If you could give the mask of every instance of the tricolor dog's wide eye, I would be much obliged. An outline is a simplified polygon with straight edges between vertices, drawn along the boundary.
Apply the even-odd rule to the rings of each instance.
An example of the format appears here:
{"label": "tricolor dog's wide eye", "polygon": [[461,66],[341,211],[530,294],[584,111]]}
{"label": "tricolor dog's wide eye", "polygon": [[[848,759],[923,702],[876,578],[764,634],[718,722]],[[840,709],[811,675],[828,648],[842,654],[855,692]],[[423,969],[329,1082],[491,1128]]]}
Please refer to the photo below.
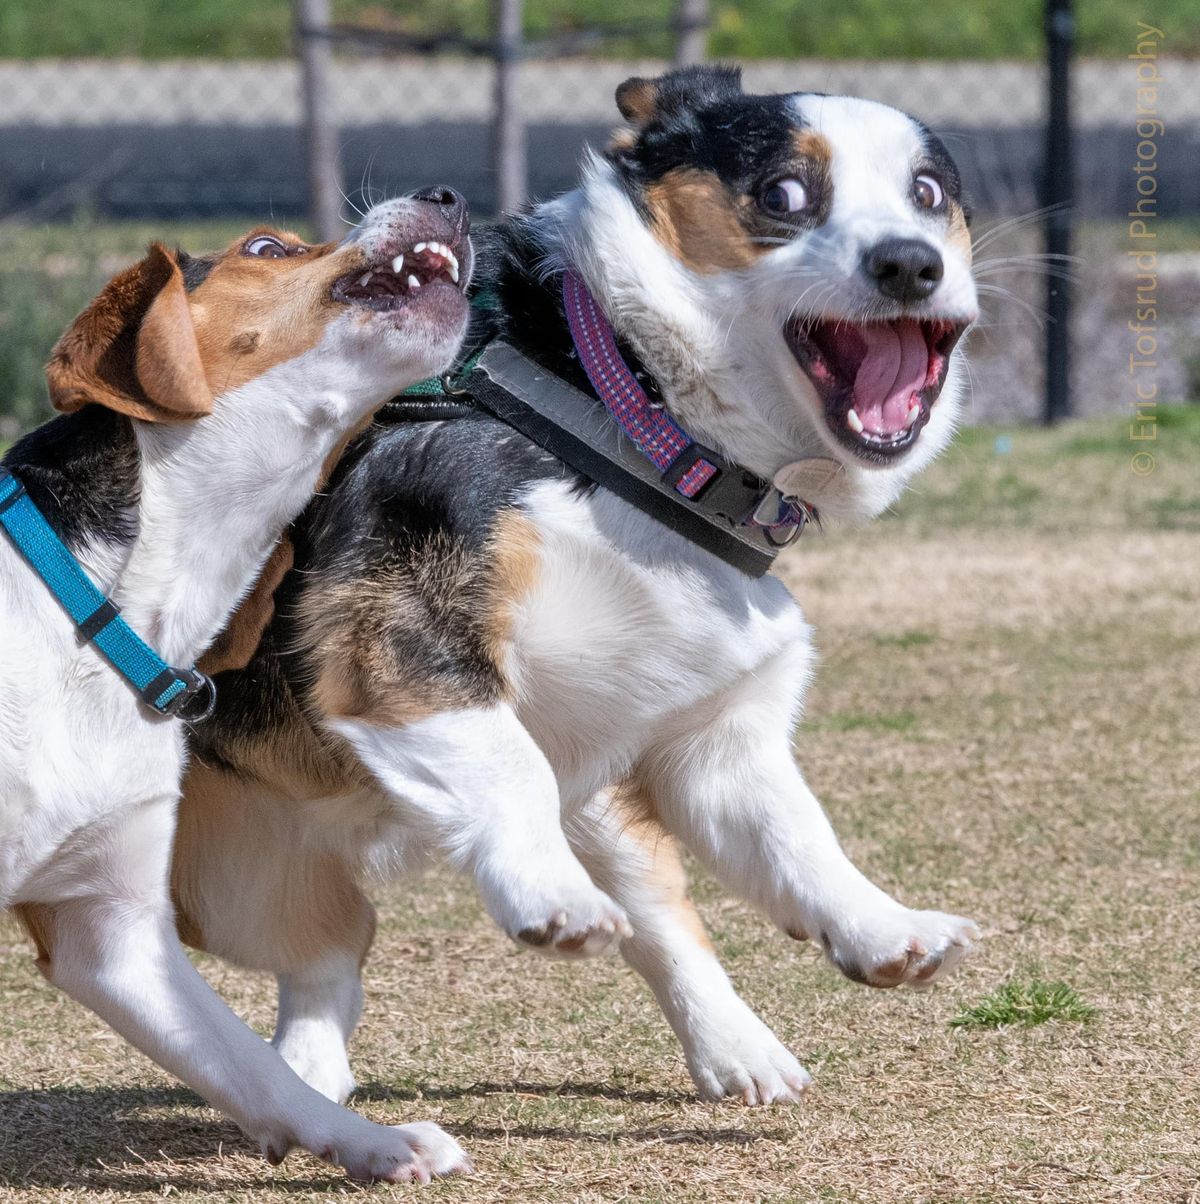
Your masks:
{"label": "tricolor dog's wide eye", "polygon": [[808,190],[800,180],[790,177],[775,182],[763,192],[760,202],[762,209],[775,216],[793,215],[804,211],[810,203]]}
{"label": "tricolor dog's wide eye", "polygon": [[270,236],[257,236],[249,241],[244,248],[244,254],[252,256],[267,258],[285,258],[288,254],[288,248],[279,240]]}
{"label": "tricolor dog's wide eye", "polygon": [[944,205],[945,195],[942,184],[935,176],[923,173],[917,176],[914,181],[913,190],[914,199],[919,207],[931,210],[938,210]]}

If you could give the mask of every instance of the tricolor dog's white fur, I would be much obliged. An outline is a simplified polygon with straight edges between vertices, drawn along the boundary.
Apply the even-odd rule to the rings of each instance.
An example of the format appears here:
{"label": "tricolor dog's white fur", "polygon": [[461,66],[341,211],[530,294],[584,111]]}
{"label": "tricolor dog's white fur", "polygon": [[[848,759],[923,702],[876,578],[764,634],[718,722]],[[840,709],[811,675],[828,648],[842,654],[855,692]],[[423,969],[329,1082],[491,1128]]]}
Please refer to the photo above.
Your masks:
{"label": "tricolor dog's white fur", "polygon": [[[361,1003],[358,969],[372,938],[371,910],[358,888],[365,873],[409,871],[438,856],[474,876],[490,914],[512,937],[568,957],[616,946],[650,985],[680,1039],[700,1093],[758,1103],[797,1100],[810,1077],[734,992],[685,897],[671,836],[793,938],[817,940],[844,973],[879,986],[928,982],[954,968],[978,934],[968,919],[904,906],[877,887],[848,860],[794,760],[791,739],[812,665],[812,641],[799,609],[779,580],[746,576],[603,489],[581,489],[504,427],[467,421],[373,429],[310,521],[307,559],[287,598],[289,618],[278,636],[300,659],[289,686],[312,727],[290,727],[289,746],[304,751],[284,768],[270,762],[285,725],[255,727],[269,666],[260,659],[237,684],[243,718],[216,721],[188,778],[175,876],[188,933],[206,949],[281,976],[279,1048],[305,1079],[339,1099],[354,1085],[343,1047]],[[816,455],[841,464],[827,491],[806,495],[827,517],[855,519],[879,513],[951,437],[963,368],[954,355],[944,387],[907,452],[881,462],[848,446],[781,331],[796,317],[850,323],[899,319],[970,324],[977,306],[958,203],[933,213],[914,202],[914,176],[929,170],[929,134],[902,113],[860,100],[807,96],[745,99],[729,79],[700,72],[625,85],[622,108],[632,125],[606,157],[589,157],[579,189],[533,211],[502,233],[507,257],[491,281],[508,316],[503,336],[532,351],[563,333],[552,317],[557,273],[573,266],[657,383],[672,414],[695,438],[766,478]],[[688,173],[670,197],[639,171],[670,121],[696,122],[695,147],[723,122],[746,119],[821,152],[828,194],[819,220],[761,239],[746,214],[772,175],[739,190],[708,161],[670,165]],[[944,260],[941,279],[920,298],[897,302],[863,271],[863,256],[883,238],[919,238]],[[452,473],[429,480],[426,465],[457,447],[471,456],[470,505],[458,509]],[[469,661],[478,611],[493,613],[482,644],[495,688],[452,666]],[[438,667],[402,643],[419,621],[433,629]],[[465,532],[482,510],[492,515],[488,537],[476,546]],[[474,589],[459,615],[436,591]],[[522,325],[544,287],[546,325]],[[691,228],[662,226],[700,198]],[[369,534],[385,513],[393,551]],[[808,171],[802,154],[763,172]],[[432,523],[440,543],[404,534]],[[316,930],[336,912],[338,931]]]}
{"label": "tricolor dog's white fur", "polygon": [[[71,479],[75,456],[98,423],[109,433],[87,452],[91,479],[104,480],[107,460],[129,453],[128,489],[101,527],[72,540],[79,561],[132,625],[171,665],[194,664],[257,575],[279,534],[310,498],[324,463],[353,429],[396,389],[447,366],[465,331],[466,300],[448,283],[427,288],[428,302],[360,305],[338,295],[340,277],[387,262],[420,239],[463,235],[465,210],[458,198],[439,191],[435,199],[398,200],[376,207],[344,243],[308,248],[291,235],[259,232],[210,260],[193,260],[155,247],[147,259],[112,283],[60,342],[50,369],[53,398],[70,413],[15,446],[5,462],[31,485],[43,470]],[[434,1126],[381,1127],[338,1107],[301,1082],[275,1051],[230,1013],[192,968],[177,939],[168,889],[168,869],[185,748],[183,724],[151,714],[93,647],[82,642],[56,601],[7,539],[0,539],[0,906],[15,909],[36,938],[45,975],[231,1117],[276,1160],[297,1144],[341,1165],[355,1178],[422,1179],[465,1166],[458,1144]],[[158,289],[144,315],[121,309],[148,286]],[[95,415],[98,401],[127,416],[110,421]],[[231,272],[240,282],[233,298],[221,283]],[[260,373],[246,367],[259,357],[276,361]],[[188,270],[206,278],[194,289],[184,285]]]}

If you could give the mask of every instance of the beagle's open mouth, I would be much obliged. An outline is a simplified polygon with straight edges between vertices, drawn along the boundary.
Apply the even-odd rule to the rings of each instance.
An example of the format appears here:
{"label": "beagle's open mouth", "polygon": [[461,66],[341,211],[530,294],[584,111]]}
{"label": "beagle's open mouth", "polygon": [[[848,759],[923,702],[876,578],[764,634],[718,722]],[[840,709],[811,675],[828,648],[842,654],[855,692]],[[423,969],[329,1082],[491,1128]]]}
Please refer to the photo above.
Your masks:
{"label": "beagle's open mouth", "polygon": [[791,352],[823,400],[826,420],[835,437],[866,461],[881,463],[914,445],[944,384],[952,350],[969,324],[963,321],[903,318],[880,322],[858,323],[841,319],[794,319],[783,331]]}
{"label": "beagle's open mouth", "polygon": [[[335,300],[380,311],[396,310],[425,290],[448,286],[460,292],[469,275],[469,243],[463,238],[457,249],[439,241],[421,241],[374,265],[339,278],[334,284],[332,292]],[[460,264],[460,253],[468,261]]]}

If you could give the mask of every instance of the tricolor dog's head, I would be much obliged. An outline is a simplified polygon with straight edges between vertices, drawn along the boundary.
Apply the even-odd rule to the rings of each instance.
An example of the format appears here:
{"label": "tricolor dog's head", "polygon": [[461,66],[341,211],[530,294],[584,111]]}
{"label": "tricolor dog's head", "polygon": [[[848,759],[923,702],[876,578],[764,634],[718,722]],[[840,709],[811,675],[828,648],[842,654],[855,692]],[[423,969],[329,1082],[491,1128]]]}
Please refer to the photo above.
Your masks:
{"label": "tricolor dog's head", "polygon": [[288,231],[255,228],[218,254],[195,256],[156,244],[142,260],[114,278],[57,342],[46,370],[52,403],[67,412],[95,402],[147,423],[170,422],[238,409],[238,395],[250,406],[248,385],[270,378],[282,387],[257,391],[287,406],[299,424],[353,422],[399,389],[449,366],[465,331],[469,310],[464,294],[472,266],[467,205],[456,192],[441,187],[378,205],[341,242],[310,244]]}
{"label": "tricolor dog's head", "polygon": [[854,517],[876,512],[894,500],[907,479],[947,443],[954,423],[961,369],[955,347],[977,313],[970,241],[957,169],[941,142],[918,121],[890,107],[858,99],[803,93],[755,96],[744,93],[736,69],[692,67],[655,79],[630,79],[617,90],[618,107],[629,125],[617,133],[605,156],[588,162],[582,188],[555,211],[565,253],[578,266],[620,330],[663,383],[678,418],[734,459],[769,478],[799,458],[826,457],[843,465],[829,496],[808,497],[829,514]]}

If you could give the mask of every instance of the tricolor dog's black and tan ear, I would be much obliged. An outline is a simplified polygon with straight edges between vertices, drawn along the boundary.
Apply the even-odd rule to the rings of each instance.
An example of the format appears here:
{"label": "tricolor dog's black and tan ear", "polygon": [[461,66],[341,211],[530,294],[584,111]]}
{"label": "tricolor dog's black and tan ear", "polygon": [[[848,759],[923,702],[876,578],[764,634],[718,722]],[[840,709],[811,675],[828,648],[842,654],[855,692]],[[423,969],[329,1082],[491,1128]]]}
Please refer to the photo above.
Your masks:
{"label": "tricolor dog's black and tan ear", "polygon": [[181,271],[176,257],[161,244],[153,244],[144,258],[115,277],[56,342],[46,369],[51,402],[61,412],[73,412],[92,402],[100,404],[133,418],[153,422],[195,419],[212,413],[213,395],[207,383]]}
{"label": "tricolor dog's black and tan ear", "polygon": [[742,93],[741,72],[736,66],[710,65],[683,69],[658,78],[631,77],[617,87],[616,103],[623,118],[635,127],[642,128],[659,119],[667,119],[701,106],[718,104]]}

